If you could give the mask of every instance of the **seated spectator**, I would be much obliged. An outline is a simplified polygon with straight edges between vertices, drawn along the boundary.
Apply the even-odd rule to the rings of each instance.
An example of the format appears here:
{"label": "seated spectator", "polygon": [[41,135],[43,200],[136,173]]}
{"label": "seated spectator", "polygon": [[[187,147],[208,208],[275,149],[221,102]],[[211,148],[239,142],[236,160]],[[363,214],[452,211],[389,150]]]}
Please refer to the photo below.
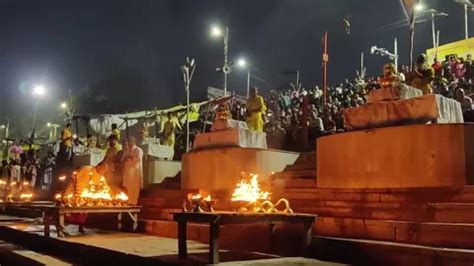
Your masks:
{"label": "seated spectator", "polygon": [[456,96],[456,100],[461,103],[461,107],[464,114],[467,111],[472,111],[472,100],[471,98],[466,96],[465,93],[464,89],[460,88],[457,91]]}

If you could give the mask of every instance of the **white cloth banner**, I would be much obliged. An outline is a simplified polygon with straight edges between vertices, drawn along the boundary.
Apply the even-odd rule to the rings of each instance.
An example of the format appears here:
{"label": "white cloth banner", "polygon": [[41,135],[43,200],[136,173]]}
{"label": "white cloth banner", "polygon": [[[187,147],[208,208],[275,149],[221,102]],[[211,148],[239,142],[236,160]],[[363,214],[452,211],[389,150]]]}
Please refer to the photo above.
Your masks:
{"label": "white cloth banner", "polygon": [[213,122],[211,127],[211,131],[216,131],[225,130],[233,128],[239,128],[248,130],[248,126],[246,122],[244,121],[240,121],[231,119],[227,119],[225,120],[217,120]]}
{"label": "white cloth banner", "polygon": [[141,145],[142,150],[143,148],[144,156],[150,156],[155,157],[161,159],[172,159],[174,156],[174,148],[170,146],[163,145],[150,143],[151,144],[147,144]]}
{"label": "white cloth banner", "polygon": [[439,115],[437,119],[437,123],[462,123],[464,122],[462,110],[461,105],[458,101],[439,95],[435,95],[437,104],[438,110]]}
{"label": "white cloth banner", "polygon": [[76,167],[89,166],[97,166],[104,158],[105,154],[103,153],[86,153],[84,154],[74,155],[73,160],[73,165],[76,169]]}
{"label": "white cloth banner", "polygon": [[212,132],[207,133],[197,134],[194,140],[193,149],[205,149],[209,148],[230,147],[257,148],[267,149],[266,132],[259,132],[238,128],[234,128],[232,129],[224,130]]}

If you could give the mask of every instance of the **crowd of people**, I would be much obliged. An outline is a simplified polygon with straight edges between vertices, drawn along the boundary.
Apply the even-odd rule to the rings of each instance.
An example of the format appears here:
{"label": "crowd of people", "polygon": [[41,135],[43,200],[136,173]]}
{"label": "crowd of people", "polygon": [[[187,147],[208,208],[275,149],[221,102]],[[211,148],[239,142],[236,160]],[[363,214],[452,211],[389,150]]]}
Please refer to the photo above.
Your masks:
{"label": "crowd of people", "polygon": [[[317,86],[305,88],[299,84],[288,89],[275,89],[268,92],[264,97],[260,95],[257,88],[250,89],[251,95],[246,104],[235,100],[230,107],[231,118],[246,121],[250,129],[257,131],[266,131],[269,142],[278,137],[282,145],[277,148],[299,151],[314,149],[314,139],[324,135],[345,131],[344,120],[344,109],[366,105],[370,91],[386,86],[391,86],[394,80],[422,90],[424,94],[434,93],[455,99],[461,103],[465,121],[474,121],[472,101],[474,89],[474,66],[471,54],[464,58],[453,55],[446,56],[444,61],[434,60],[433,64],[428,63],[425,55],[420,55],[412,72],[405,66],[400,66],[396,72],[393,65],[386,65],[382,76],[369,78],[357,77],[352,80],[347,79],[341,84],[327,88],[327,97],[323,100],[323,90]],[[59,151],[50,150],[44,158],[38,159],[34,149],[22,152],[13,152],[14,156],[2,161],[0,168],[1,178],[37,190],[47,190],[56,186],[54,177],[64,174],[70,176],[72,171],[72,161],[74,157],[74,147],[80,146],[97,147],[99,142],[89,135],[86,144],[80,142],[73,133],[69,122],[62,131]],[[133,201],[138,198],[138,193],[143,184],[142,159],[144,151],[139,151],[134,138],[128,138],[120,145],[121,136],[116,124],[110,129],[111,133],[105,146],[107,150],[105,158],[101,164],[105,170],[105,175],[110,185],[126,187]],[[179,126],[168,113],[168,119],[163,128],[163,145],[175,146],[175,131]],[[141,130],[138,138],[145,138],[148,130]]]}
{"label": "crowd of people", "polygon": [[[78,169],[73,168],[75,139],[70,123],[67,123],[61,133],[59,149],[55,154],[53,145],[49,145],[49,150],[46,157],[39,159],[37,150],[33,149],[31,145],[29,150],[25,151],[15,145],[11,146],[9,153],[11,157],[7,160],[3,160],[0,169],[0,179],[10,190],[35,192],[36,198],[51,198],[66,187],[70,187],[74,177],[76,182],[83,180],[87,184],[91,173],[96,173],[106,178],[107,184],[127,193],[130,204],[137,205],[140,190],[143,186],[143,150],[136,145],[136,141],[134,137],[123,139],[120,144],[120,132],[115,125],[112,126],[111,133],[107,139],[107,150],[103,160],[95,167],[85,166]],[[63,181],[66,185],[60,183],[60,176],[65,176]]]}
{"label": "crowd of people", "polygon": [[[388,74],[384,72],[382,76],[369,78],[358,77],[353,80],[348,79],[336,86],[328,87],[326,102],[324,102],[322,89],[317,86],[307,89],[300,86],[292,86],[288,89],[279,89],[271,90],[265,97],[265,110],[262,110],[265,131],[269,136],[276,135],[285,136],[286,142],[292,144],[284,147],[288,149],[301,149],[293,144],[302,138],[307,138],[302,145],[305,146],[319,136],[345,130],[344,123],[344,109],[356,107],[367,104],[367,97],[370,91],[378,89],[384,86],[383,76],[387,74],[396,77],[397,81],[419,89],[425,94],[433,93],[440,94],[446,97],[455,99],[461,103],[462,110],[466,121],[474,121],[472,114],[472,99],[474,95],[474,66],[471,54],[467,55],[466,59],[453,55],[446,56],[445,60],[441,62],[436,58],[431,66],[423,54],[418,57],[415,69],[411,72],[407,66],[400,66],[396,72],[394,66],[389,64]],[[232,107],[233,119],[246,120],[248,111],[243,103],[235,102]]]}

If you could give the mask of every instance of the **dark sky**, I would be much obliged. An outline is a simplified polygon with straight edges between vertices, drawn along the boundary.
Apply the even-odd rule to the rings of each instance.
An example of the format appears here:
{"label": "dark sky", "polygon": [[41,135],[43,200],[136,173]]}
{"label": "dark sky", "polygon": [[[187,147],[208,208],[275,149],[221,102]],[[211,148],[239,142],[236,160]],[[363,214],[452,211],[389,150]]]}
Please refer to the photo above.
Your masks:
{"label": "dark sky", "polygon": [[[215,68],[221,65],[223,60],[222,43],[209,37],[209,26],[214,23],[230,26],[230,59],[245,56],[258,70],[255,74],[270,83],[251,82],[265,90],[276,87],[284,87],[295,78],[279,74],[282,70],[297,69],[301,71],[303,86],[310,87],[321,83],[321,36],[326,29],[330,34],[330,80],[332,84],[339,83],[347,77],[353,77],[359,65],[360,52],[366,52],[366,64],[370,75],[378,74],[385,59],[367,54],[371,44],[391,49],[394,36],[399,38],[402,63],[406,61],[408,33],[406,28],[383,30],[382,26],[404,19],[399,0],[91,0],[74,1],[53,0],[0,0],[0,115],[30,119],[32,111],[31,87],[35,84],[43,84],[48,90],[48,95],[39,103],[40,121],[60,121],[57,108],[69,89],[75,93],[110,76],[117,71],[129,74],[140,81],[137,87],[132,86],[127,91],[111,89],[98,96],[120,99],[125,103],[125,111],[156,107],[163,108],[186,100],[179,68],[187,55],[197,59],[197,68],[192,85],[192,99],[205,99],[207,86],[222,86],[222,74],[215,72]],[[463,12],[461,7],[448,0],[425,0],[426,5],[450,14],[450,18],[440,18],[437,23],[441,32],[441,44],[463,38]],[[416,35],[416,52],[424,51],[432,43],[430,23],[418,24]],[[246,83],[246,73],[237,70],[230,75],[229,88],[244,94]],[[340,20],[348,15],[352,24],[352,35],[346,35]],[[98,111],[100,107],[90,108]]]}

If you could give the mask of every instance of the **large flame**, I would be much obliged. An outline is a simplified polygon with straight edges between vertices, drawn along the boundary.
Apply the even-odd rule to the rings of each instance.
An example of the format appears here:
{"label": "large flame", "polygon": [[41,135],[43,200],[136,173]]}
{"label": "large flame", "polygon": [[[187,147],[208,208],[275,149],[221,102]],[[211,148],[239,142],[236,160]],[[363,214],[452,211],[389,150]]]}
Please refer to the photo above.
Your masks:
{"label": "large flame", "polygon": [[71,193],[64,195],[60,193],[55,196],[55,198],[59,204],[64,205],[70,207],[80,207],[87,206],[91,207],[98,206],[119,206],[126,205],[129,199],[127,195],[123,192],[117,194],[113,193],[111,189],[107,183],[105,177],[101,177],[98,182],[94,182],[92,178],[86,187],[81,190],[75,193]]}
{"label": "large flame", "polygon": [[269,199],[270,192],[261,191],[258,181],[258,175],[254,174],[250,174],[251,178],[250,180],[245,179],[241,179],[233,193],[231,200],[235,201],[256,202],[260,200],[265,200]]}

